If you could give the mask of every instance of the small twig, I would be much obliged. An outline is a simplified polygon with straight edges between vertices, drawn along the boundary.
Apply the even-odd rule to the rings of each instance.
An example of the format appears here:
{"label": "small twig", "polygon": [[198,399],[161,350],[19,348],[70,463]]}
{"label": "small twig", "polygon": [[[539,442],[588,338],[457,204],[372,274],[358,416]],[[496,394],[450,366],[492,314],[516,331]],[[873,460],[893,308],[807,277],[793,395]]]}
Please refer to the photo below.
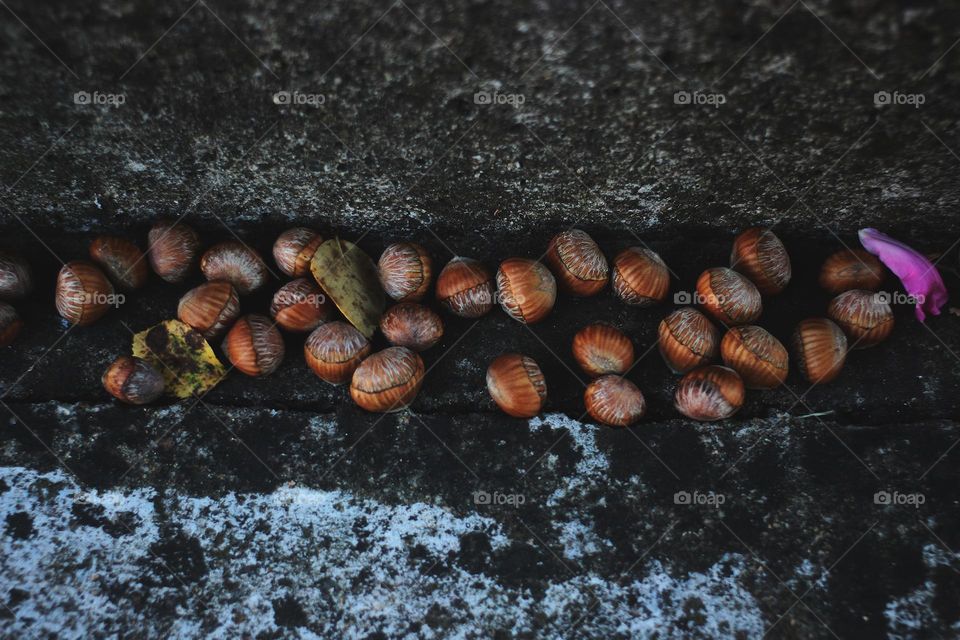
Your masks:
{"label": "small twig", "polygon": [[835,413],[835,410],[830,410],[828,411],[811,413],[799,416],[796,416],[796,419],[804,419],[814,417],[820,417],[833,414]]}

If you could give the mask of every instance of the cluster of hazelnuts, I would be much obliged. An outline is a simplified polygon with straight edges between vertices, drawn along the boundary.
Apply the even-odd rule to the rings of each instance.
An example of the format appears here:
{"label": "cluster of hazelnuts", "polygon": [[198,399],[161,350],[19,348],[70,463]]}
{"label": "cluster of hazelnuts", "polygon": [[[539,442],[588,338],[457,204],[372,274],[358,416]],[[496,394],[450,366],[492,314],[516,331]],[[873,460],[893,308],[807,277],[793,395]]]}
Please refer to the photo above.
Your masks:
{"label": "cluster of hazelnuts", "polygon": [[[793,276],[789,256],[782,242],[770,230],[750,228],[735,238],[729,266],[706,269],[696,282],[697,301],[706,314],[691,305],[675,310],[660,322],[657,346],[670,370],[683,375],[674,392],[674,407],[682,414],[699,422],[729,418],[743,406],[746,389],[773,389],[785,382],[789,368],[789,354],[781,342],[765,329],[754,324],[762,313],[762,296],[780,294]],[[885,278],[882,263],[866,251],[846,249],[831,255],[821,267],[820,286],[835,295],[824,317],[802,320],[793,334],[793,346],[801,374],[812,383],[828,382],[839,374],[850,348],[872,347],[890,335],[893,327],[893,311],[883,298],[874,294]],[[658,254],[646,248],[632,247],[620,252],[613,260],[612,275],[602,252],[586,232],[575,230],[562,233],[551,240],[546,258],[559,286],[573,295],[591,296],[603,289],[609,279],[615,294],[627,304],[644,307],[662,302],[669,292],[669,270]],[[578,365],[592,378],[583,399],[589,416],[610,426],[626,426],[637,422],[647,410],[643,393],[624,376],[634,363],[633,343],[619,329],[603,323],[593,323],[575,335],[572,350]],[[498,357],[487,371],[487,387],[495,402],[510,415],[529,418],[540,412],[547,398],[547,385],[541,369],[533,359],[517,353]],[[550,272],[540,266],[524,269],[522,292],[534,295],[530,313],[510,314],[518,319],[542,318],[553,304],[554,287],[542,285]],[[517,274],[501,270],[496,282],[507,299],[518,289]],[[722,339],[714,320],[726,329]],[[710,364],[720,357],[726,366]]]}
{"label": "cluster of hazelnuts", "polygon": [[[146,253],[128,239],[100,236],[90,246],[90,260],[65,263],[57,278],[56,307],[65,320],[78,325],[90,325],[106,313],[115,286],[128,291],[145,285],[149,265],[160,278],[173,284],[184,281],[198,262],[207,282],[187,292],[178,303],[177,317],[208,340],[226,334],[222,348],[233,366],[248,376],[270,375],[284,359],[284,342],[277,328],[309,334],[304,344],[305,362],[318,377],[331,384],[350,384],[350,395],[359,406],[375,412],[396,411],[411,404],[421,388],[426,369],[419,353],[435,345],[444,334],[442,317],[423,303],[433,282],[433,262],[422,246],[407,241],[388,246],[375,265],[383,291],[396,302],[380,317],[379,328],[392,346],[374,354],[371,340],[348,322],[330,319],[334,308],[311,275],[311,263],[324,238],[313,230],[300,227],[284,231],[272,246],[278,268],[292,278],[273,297],[269,315],[240,315],[240,297],[265,286],[270,272],[258,252],[237,241],[220,242],[201,253],[200,237],[188,225],[162,222],[150,229]],[[735,238],[729,266],[706,269],[697,280],[697,303],[727,330],[723,337],[708,316],[692,306],[679,308],[661,321],[658,333],[659,350],[670,370],[683,375],[675,391],[675,408],[694,420],[716,420],[731,417],[743,404],[746,389],[771,389],[784,383],[788,370],[788,351],[770,332],[753,324],[762,312],[762,296],[779,294],[792,278],[790,259],[783,244],[771,231],[752,227]],[[444,310],[465,318],[481,318],[498,303],[511,318],[529,325],[540,321],[552,311],[558,290],[581,298],[596,295],[610,284],[616,296],[630,306],[647,307],[663,302],[670,290],[670,271],[657,252],[634,246],[617,253],[611,266],[595,241],[581,229],[558,233],[549,243],[544,263],[522,258],[503,260],[495,274],[477,260],[455,256],[436,277],[435,297]],[[828,317],[803,320],[794,333],[793,344],[801,373],[814,384],[834,379],[844,364],[850,339],[859,348],[875,345],[892,332],[893,315],[888,303],[872,293],[882,285],[885,269],[875,257],[863,250],[842,250],[826,260],[820,273],[820,285],[838,296],[829,304]],[[643,393],[624,376],[635,361],[632,341],[619,330],[602,322],[582,328],[573,339],[573,354],[580,367],[592,378],[584,397],[588,414],[605,425],[626,426],[637,422],[647,410]],[[547,397],[547,384],[539,365],[529,356],[509,352],[493,360],[486,373],[487,388],[495,403],[510,416],[531,417],[541,412]],[[146,360],[122,355],[103,375],[104,387],[118,399],[137,404],[152,402],[164,391],[163,376]],[[21,258],[0,252],[0,298],[23,297],[33,288],[29,268]],[[0,346],[10,343],[21,325],[13,307],[0,301]],[[726,366],[710,364],[720,356]]]}
{"label": "cluster of hazelnuts", "polygon": [[23,327],[23,323],[15,307],[7,301],[23,300],[33,289],[33,276],[29,264],[18,254],[11,251],[0,250],[0,348],[7,346],[15,340]]}

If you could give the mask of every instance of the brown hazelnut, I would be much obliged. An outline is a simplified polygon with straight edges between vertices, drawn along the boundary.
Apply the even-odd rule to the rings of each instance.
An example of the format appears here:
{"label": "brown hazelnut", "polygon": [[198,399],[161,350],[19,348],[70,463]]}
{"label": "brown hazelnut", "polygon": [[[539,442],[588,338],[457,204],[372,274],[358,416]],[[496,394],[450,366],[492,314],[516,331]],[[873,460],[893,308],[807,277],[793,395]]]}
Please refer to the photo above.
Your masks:
{"label": "brown hazelnut", "polygon": [[634,350],[632,342],[622,331],[608,324],[599,322],[590,324],[578,331],[574,338],[572,348],[574,357],[585,373],[592,377],[613,374],[623,375],[634,362]]}
{"label": "brown hazelnut", "polygon": [[310,266],[313,256],[325,239],[311,228],[297,227],[282,232],[278,237],[273,246],[273,255],[276,263],[282,272],[289,276],[296,278],[310,275]]}
{"label": "brown hazelnut", "polygon": [[431,283],[433,270],[431,258],[424,248],[417,243],[403,242],[390,245],[382,254],[378,263],[378,272],[381,284],[389,297],[399,302],[420,302],[426,295]]}
{"label": "brown hazelnut", "polygon": [[111,364],[102,376],[102,383],[105,389],[118,400],[130,404],[140,405],[150,403],[160,397],[164,390],[165,384],[163,377],[153,365],[143,359],[125,355],[118,358]]}
{"label": "brown hazelnut", "polygon": [[819,283],[822,288],[831,293],[835,294],[854,289],[859,289],[875,291],[879,289],[885,278],[885,269],[877,257],[862,249],[844,249],[829,256],[822,266],[819,278]]}
{"label": "brown hazelnut", "polygon": [[730,328],[721,342],[721,353],[725,364],[736,371],[742,378],[746,387],[752,389],[773,389],[784,383],[788,373],[788,354],[781,342],[763,328],[751,325]]}
{"label": "brown hazelnut", "polygon": [[850,348],[861,349],[875,346],[890,336],[894,326],[894,317],[891,307],[880,294],[865,290],[856,289],[842,292],[832,300],[828,307],[828,316],[841,327],[851,343]]}
{"label": "brown hazelnut", "polygon": [[586,389],[584,398],[587,411],[592,418],[603,424],[616,427],[625,427],[635,423],[645,414],[646,406],[644,396],[638,387],[627,379],[614,375],[604,375],[592,381]]}
{"label": "brown hazelnut", "polygon": [[583,230],[572,229],[558,234],[551,239],[545,259],[556,278],[557,284],[562,291],[578,296],[589,296],[596,295],[606,286],[609,275],[609,268],[606,258],[594,240]]}
{"label": "brown hazelnut", "polygon": [[500,356],[493,361],[488,368],[486,375],[487,388],[495,403],[508,415],[521,418],[535,417],[542,409],[547,397],[547,386],[541,369],[533,359],[516,353],[509,353]]}
{"label": "brown hazelnut", "polygon": [[455,257],[443,269],[438,276],[436,288],[436,296],[439,302],[453,314],[468,318],[478,318],[489,312],[493,306],[494,298],[493,278],[489,270],[480,262],[469,258]]}
{"label": "brown hazelnut", "polygon": [[165,221],[156,223],[148,233],[148,258],[155,273],[166,282],[176,283],[184,281],[196,263],[200,248],[200,239],[196,232],[185,224],[178,222],[173,223]]}
{"label": "brown hazelnut", "polygon": [[743,274],[755,284],[760,293],[768,295],[780,293],[789,283],[792,273],[790,258],[780,239],[770,230],[754,227],[747,230],[738,235],[734,242],[730,260],[730,267]]}
{"label": "brown hazelnut", "polygon": [[0,298],[12,300],[23,298],[33,290],[33,282],[32,271],[27,263],[19,254],[12,251],[0,250]]}
{"label": "brown hazelnut", "polygon": [[762,312],[762,303],[761,296],[755,285],[739,273],[728,268],[719,267],[708,269],[703,272],[697,282],[697,292],[700,303],[715,319],[727,326],[749,324],[757,320]]}
{"label": "brown hazelnut", "polygon": [[283,338],[270,319],[258,314],[250,314],[239,319],[228,332],[222,347],[233,366],[245,374],[251,376],[264,376],[273,373],[281,364],[285,351]]}
{"label": "brown hazelnut", "polygon": [[847,351],[847,340],[841,328],[827,318],[810,318],[799,323],[793,336],[793,344],[799,368],[806,379],[813,384],[829,382],[838,376],[845,362]]}
{"label": "brown hazelnut", "polygon": [[341,384],[350,380],[354,372],[364,358],[371,354],[372,348],[366,337],[350,324],[340,321],[333,321],[321,325],[310,334],[305,343],[304,351],[307,364],[314,373],[323,380],[332,384]]}
{"label": "brown hazelnut", "polygon": [[70,323],[82,326],[90,325],[104,315],[115,301],[115,294],[113,286],[101,270],[91,263],[83,261],[73,261],[64,265],[59,272],[56,287],[56,306],[60,315]]}
{"label": "brown hazelnut", "polygon": [[380,413],[399,411],[411,404],[421,388],[425,373],[424,363],[419,355],[404,347],[390,347],[363,360],[352,376],[350,394],[356,404],[367,411]]}
{"label": "brown hazelnut", "polygon": [[103,269],[106,273],[121,289],[130,290],[139,289],[145,285],[149,276],[149,268],[143,252],[132,242],[123,238],[108,236],[99,236],[90,244],[89,251],[91,259]]}
{"label": "brown hazelnut", "polygon": [[705,316],[693,307],[683,307],[674,311],[661,321],[658,331],[658,344],[661,355],[668,366],[673,372],[682,374],[707,364],[717,357],[720,339],[718,330]]}
{"label": "brown hazelnut", "polygon": [[323,292],[311,278],[298,278],[282,286],[273,297],[270,310],[271,315],[283,329],[293,332],[310,332],[328,319],[332,311],[332,306]]}
{"label": "brown hazelnut", "polygon": [[16,338],[22,328],[23,323],[13,306],[0,301],[0,348],[10,345]]}
{"label": "brown hazelnut", "polygon": [[501,263],[496,278],[501,307],[512,318],[525,324],[534,324],[544,319],[553,308],[556,298],[556,282],[554,277],[544,265],[536,261],[522,258],[510,258]]}
{"label": "brown hazelnut", "polygon": [[614,293],[628,304],[641,307],[652,306],[662,301],[669,291],[670,277],[668,268],[658,254],[651,250],[641,247],[630,247],[620,252],[614,259],[612,280]]}
{"label": "brown hazelnut", "polygon": [[745,397],[745,388],[740,376],[732,369],[715,364],[690,371],[681,379],[675,392],[674,405],[679,412],[689,418],[699,421],[712,421],[726,419],[735,414],[742,407]]}
{"label": "brown hazelnut", "polygon": [[254,250],[238,241],[226,241],[213,246],[204,253],[201,259],[201,270],[208,281],[223,280],[230,282],[237,290],[239,294],[246,295],[262,287],[268,279],[269,271],[259,254]]}
{"label": "brown hazelnut", "polygon": [[239,295],[233,285],[225,281],[215,281],[202,284],[187,292],[180,300],[178,306],[178,319],[202,334],[208,340],[221,334],[236,320],[240,313]]}
{"label": "brown hazelnut", "polygon": [[427,307],[416,303],[399,303],[386,311],[380,320],[380,329],[391,345],[405,347],[418,352],[424,351],[435,345],[443,337],[444,325],[439,315]]}

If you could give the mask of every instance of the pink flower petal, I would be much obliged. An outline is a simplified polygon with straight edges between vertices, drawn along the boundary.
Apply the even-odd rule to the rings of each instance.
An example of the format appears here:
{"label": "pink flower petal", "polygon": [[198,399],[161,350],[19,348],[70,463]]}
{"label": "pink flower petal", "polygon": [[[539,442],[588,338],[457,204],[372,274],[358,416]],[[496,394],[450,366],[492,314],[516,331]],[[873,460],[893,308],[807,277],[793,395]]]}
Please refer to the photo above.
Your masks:
{"label": "pink flower petal", "polygon": [[916,299],[916,317],[923,323],[926,318],[926,314],[939,315],[941,308],[947,301],[948,295],[941,276],[933,263],[924,256],[907,245],[888,236],[872,228],[866,228],[859,231],[859,239],[866,250],[875,255],[900,279],[908,294]]}

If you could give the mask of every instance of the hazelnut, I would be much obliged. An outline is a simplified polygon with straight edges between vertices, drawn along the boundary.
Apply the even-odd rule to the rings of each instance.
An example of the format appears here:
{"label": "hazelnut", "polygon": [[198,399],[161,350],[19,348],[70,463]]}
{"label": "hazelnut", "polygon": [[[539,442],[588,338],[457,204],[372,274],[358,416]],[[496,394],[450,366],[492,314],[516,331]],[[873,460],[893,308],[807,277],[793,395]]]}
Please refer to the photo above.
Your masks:
{"label": "hazelnut", "polygon": [[206,251],[201,258],[201,270],[208,281],[223,280],[230,282],[237,290],[239,294],[246,295],[262,287],[268,279],[269,271],[259,254],[254,250],[238,241],[226,241],[215,245]]}
{"label": "hazelnut", "polygon": [[739,273],[728,268],[719,267],[705,270],[698,279],[696,289],[702,306],[717,320],[727,326],[750,324],[757,320],[762,312],[762,303],[761,296],[755,285]]}
{"label": "hazelnut", "polygon": [[273,255],[276,263],[282,272],[291,277],[298,278],[309,275],[311,259],[325,239],[311,228],[297,227],[282,232],[278,237],[273,246]]}
{"label": "hazelnut", "polygon": [[612,282],[615,294],[628,304],[641,307],[652,306],[662,301],[669,291],[670,277],[668,268],[658,254],[651,250],[641,247],[631,247],[622,251],[614,258]]}
{"label": "hazelnut", "polygon": [[285,351],[284,343],[281,335],[269,318],[258,314],[250,314],[239,319],[228,332],[222,347],[233,366],[245,374],[251,376],[264,376],[273,373],[281,364]]}
{"label": "hazelnut", "polygon": [[638,387],[627,379],[614,375],[604,375],[594,380],[587,386],[584,396],[587,411],[592,418],[603,424],[616,427],[625,427],[635,423],[645,414],[646,406],[644,396]]}
{"label": "hazelnut", "polygon": [[730,259],[730,267],[743,274],[755,284],[760,293],[768,295],[780,293],[789,283],[792,273],[790,258],[780,239],[770,230],[754,227],[744,231],[735,239]]}
{"label": "hazelnut", "polygon": [[282,328],[292,332],[309,332],[328,319],[331,313],[331,305],[323,292],[311,278],[298,278],[282,286],[273,297],[270,310],[271,315]]}
{"label": "hazelnut", "polygon": [[547,397],[547,388],[544,376],[538,364],[531,358],[515,353],[509,353],[500,356],[493,361],[488,368],[486,375],[487,389],[495,402],[506,414],[520,418],[530,418],[536,416],[542,409]]}
{"label": "hazelnut", "polygon": [[90,325],[104,315],[111,305],[114,294],[114,288],[102,271],[91,263],[83,261],[73,261],[64,265],[58,275],[55,301],[59,314],[70,323],[82,326]]}
{"label": "hazelnut", "polygon": [[391,347],[367,357],[353,373],[350,388],[350,395],[358,406],[370,412],[396,412],[406,407],[414,400],[422,385],[425,372],[424,362],[419,355],[404,347]]}
{"label": "hazelnut", "polygon": [[522,258],[510,258],[501,263],[496,277],[501,306],[510,317],[525,324],[534,324],[544,319],[553,308],[556,298],[556,281],[550,271],[542,264],[536,261]]}
{"label": "hazelnut", "polygon": [[202,334],[208,340],[221,334],[236,320],[240,313],[239,295],[233,285],[225,281],[215,281],[202,284],[187,292],[179,301],[177,314],[180,320]]}
{"label": "hazelnut", "polygon": [[875,346],[890,336],[894,326],[894,316],[890,306],[879,294],[865,290],[855,289],[841,293],[831,301],[828,307],[828,316],[841,327],[849,340],[853,349],[861,349]]}
{"label": "hazelnut", "polygon": [[467,318],[479,318],[491,310],[494,299],[493,278],[489,270],[481,262],[469,258],[455,257],[443,268],[438,277],[436,288],[436,296],[439,302],[453,314]]}
{"label": "hazelnut", "polygon": [[0,299],[7,299],[11,300],[23,298],[31,292],[33,288],[32,271],[27,263],[19,254],[5,250],[0,250]]}
{"label": "hazelnut", "polygon": [[675,392],[674,403],[676,409],[686,417],[699,421],[714,421],[728,418],[735,414],[742,406],[745,398],[745,388],[740,376],[732,369],[715,364],[690,371],[681,379]]}
{"label": "hazelnut", "polygon": [[334,321],[321,325],[310,334],[305,343],[304,351],[307,364],[318,377],[331,384],[341,384],[350,380],[354,372],[364,358],[371,354],[372,348],[366,337],[350,324],[340,321]]}
{"label": "hazelnut", "polygon": [[599,322],[590,324],[578,331],[573,340],[573,355],[580,367],[591,377],[613,374],[623,375],[634,362],[634,348],[629,338],[618,329],[608,324]]}
{"label": "hazelnut", "polygon": [[145,285],[149,276],[149,268],[143,252],[132,242],[123,238],[108,236],[99,236],[90,244],[89,251],[91,259],[102,268],[113,281],[121,288],[127,290],[139,289]]}
{"label": "hazelnut", "polygon": [[418,244],[407,242],[391,244],[381,255],[378,264],[379,278],[384,290],[390,298],[400,302],[419,302],[425,297],[430,286],[433,272],[432,261],[425,249]]}
{"label": "hazelnut", "polygon": [[564,292],[579,296],[592,296],[600,292],[607,285],[609,270],[606,258],[594,240],[585,231],[574,229],[557,234],[550,241],[545,259],[556,278],[558,285]]}
{"label": "hazelnut", "polygon": [[418,352],[424,351],[435,345],[443,337],[444,325],[439,315],[427,307],[416,303],[400,303],[387,310],[380,320],[380,329],[391,345],[405,347]]}
{"label": "hazelnut", "polygon": [[658,334],[659,351],[669,368],[676,373],[685,373],[708,363],[717,357],[720,339],[718,330],[705,316],[693,307],[682,307],[668,315],[659,325]]}
{"label": "hazelnut", "polygon": [[14,307],[4,302],[0,302],[0,348],[10,345],[16,338],[22,328],[23,323],[16,311]]}
{"label": "hazelnut", "polygon": [[186,279],[196,262],[200,249],[200,240],[196,232],[185,224],[177,222],[173,223],[164,221],[156,223],[148,233],[148,258],[155,273],[166,282],[175,283],[181,282]]}
{"label": "hazelnut", "polygon": [[773,389],[784,383],[788,373],[788,354],[781,342],[763,328],[751,325],[730,328],[721,342],[721,352],[724,363],[739,373],[747,388],[756,389]]}
{"label": "hazelnut", "polygon": [[847,353],[847,340],[841,328],[827,318],[810,318],[799,323],[793,335],[793,345],[801,372],[808,381],[815,384],[828,382],[836,378],[844,364]]}
{"label": "hazelnut", "polygon": [[877,257],[862,249],[844,249],[829,256],[822,266],[819,278],[819,283],[822,288],[831,293],[838,294],[851,289],[859,289],[875,291],[879,289],[885,278],[885,269]]}
{"label": "hazelnut", "polygon": [[130,404],[140,405],[150,403],[160,397],[164,390],[165,384],[163,377],[153,365],[143,359],[125,355],[118,358],[108,367],[102,377],[102,383],[105,389],[118,400]]}

